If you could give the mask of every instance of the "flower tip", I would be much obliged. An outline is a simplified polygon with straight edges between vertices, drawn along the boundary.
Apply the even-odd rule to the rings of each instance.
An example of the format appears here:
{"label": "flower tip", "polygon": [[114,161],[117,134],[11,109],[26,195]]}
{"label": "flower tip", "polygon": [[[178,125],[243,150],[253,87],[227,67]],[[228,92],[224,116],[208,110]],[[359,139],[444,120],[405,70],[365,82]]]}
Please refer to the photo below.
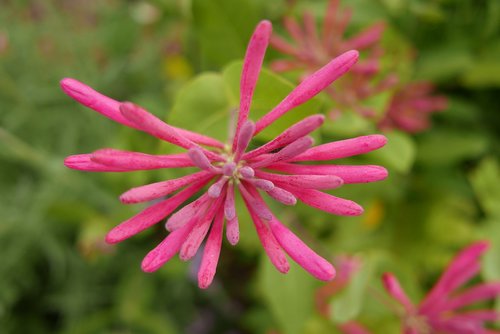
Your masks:
{"label": "flower tip", "polygon": [[87,105],[92,102],[89,96],[89,87],[75,79],[71,78],[63,78],[60,82],[60,86],[64,93],[65,93],[72,98],[85,105]]}
{"label": "flower tip", "polygon": [[114,230],[109,231],[105,237],[105,242],[109,244],[114,244],[118,243],[123,240],[122,239],[118,237],[114,231]]}
{"label": "flower tip", "polygon": [[128,192],[126,192],[119,196],[119,200],[124,204],[130,204],[135,203],[129,195]]}
{"label": "flower tip", "polygon": [[356,50],[349,50],[342,55],[340,56],[344,56],[344,57],[349,59],[349,62],[352,62],[352,64],[356,63],[358,61],[359,57],[359,52]]}
{"label": "flower tip", "polygon": [[74,169],[74,167],[79,163],[77,162],[81,162],[81,160],[78,155],[73,155],[65,158],[63,164],[68,168]]}
{"label": "flower tip", "polygon": [[489,249],[491,244],[489,240],[480,240],[476,242],[471,246],[479,248],[480,252],[482,253],[488,250]]}
{"label": "flower tip", "polygon": [[329,265],[322,268],[324,272],[320,275],[319,274],[317,278],[323,281],[332,281],[336,276],[336,271],[334,267],[329,263],[328,263]]}
{"label": "flower tip", "polygon": [[262,32],[270,35],[272,32],[272,23],[268,20],[264,20],[260,21],[257,27],[258,30],[262,31]]}
{"label": "flower tip", "polygon": [[392,273],[386,272],[382,274],[382,281],[387,290],[388,289],[393,286],[393,285],[395,281],[395,277]]}
{"label": "flower tip", "polygon": [[152,259],[147,256],[143,259],[143,260],[141,264],[141,268],[143,272],[147,273],[151,273],[157,270],[158,269],[157,266],[154,265],[154,259]]}

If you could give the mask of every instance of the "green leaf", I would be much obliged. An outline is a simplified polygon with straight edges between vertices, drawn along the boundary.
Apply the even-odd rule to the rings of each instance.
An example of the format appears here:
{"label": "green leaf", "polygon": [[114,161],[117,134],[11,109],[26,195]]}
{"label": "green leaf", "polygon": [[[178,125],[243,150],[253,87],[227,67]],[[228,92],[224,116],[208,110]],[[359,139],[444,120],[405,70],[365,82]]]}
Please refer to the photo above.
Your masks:
{"label": "green leaf", "polygon": [[347,110],[341,112],[336,118],[332,119],[327,119],[321,129],[325,134],[335,137],[353,137],[371,132],[373,126],[371,122],[357,113],[352,111]]}
{"label": "green leaf", "polygon": [[251,1],[247,0],[234,1],[230,0],[193,0],[193,12],[196,37],[197,37],[200,44],[202,62],[205,68],[219,68],[231,61],[242,58],[245,53],[246,46],[259,19],[259,15],[255,3]]}
{"label": "green leaf", "polygon": [[477,62],[470,68],[464,74],[462,79],[465,85],[469,87],[476,88],[493,86],[498,87],[500,86],[500,65],[497,60],[485,60]]}
{"label": "green leaf", "polygon": [[498,161],[492,157],[484,158],[479,165],[469,178],[481,206],[488,216],[500,219],[500,206],[498,205],[500,202],[500,167]]}
{"label": "green leaf", "polygon": [[473,58],[468,47],[458,42],[454,44],[447,44],[435,49],[430,49],[421,53],[419,58],[418,67],[416,72],[418,80],[428,80],[439,81],[453,78],[462,74],[473,65]]}
{"label": "green leaf", "polygon": [[284,275],[277,271],[266,256],[262,253],[260,264],[260,284],[264,298],[283,334],[295,334],[302,333],[306,322],[313,315],[313,296],[316,284],[316,280],[296,264],[290,260],[291,267],[289,273]]}
{"label": "green leaf", "polygon": [[345,289],[337,295],[330,305],[330,318],[337,323],[344,323],[357,317],[361,312],[368,288],[370,283],[375,280],[375,272],[378,261],[378,257],[374,255],[364,257],[363,266],[353,277]]}
{"label": "green leaf", "polygon": [[226,85],[221,75],[216,73],[205,73],[196,77],[183,88],[179,93],[174,104],[173,109],[169,115],[169,122],[179,127],[195,131],[206,135],[211,136],[223,141],[227,138],[227,132],[230,107],[232,104],[229,96],[226,90]]}
{"label": "green leaf", "polygon": [[442,130],[439,132],[430,132],[422,137],[418,150],[418,161],[428,165],[451,165],[466,159],[474,158],[480,156],[487,148],[488,144],[488,140],[482,133],[478,133],[461,131]]}

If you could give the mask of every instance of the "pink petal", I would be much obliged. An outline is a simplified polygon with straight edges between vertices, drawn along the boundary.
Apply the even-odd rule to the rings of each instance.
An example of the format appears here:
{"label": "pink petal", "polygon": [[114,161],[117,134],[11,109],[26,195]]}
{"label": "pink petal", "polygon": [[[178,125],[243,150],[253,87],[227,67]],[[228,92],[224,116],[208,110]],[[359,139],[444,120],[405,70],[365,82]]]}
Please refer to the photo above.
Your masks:
{"label": "pink petal", "polygon": [[276,153],[270,154],[265,158],[261,160],[254,162],[249,163],[253,169],[265,167],[282,161],[287,161],[309,149],[313,143],[313,139],[307,136],[298,139],[286,146]]}
{"label": "pink petal", "polygon": [[322,68],[308,77],[303,81],[281,102],[271,111],[260,119],[256,124],[256,133],[260,132],[275,121],[277,119],[287,112],[311,99],[328,86],[334,81],[346,72],[355,64],[358,59],[359,55],[357,51],[351,50],[334,59]]}
{"label": "pink petal", "polygon": [[317,279],[325,281],[331,281],[335,276],[335,269],[331,264],[312,250],[306,245],[294,234],[274,217],[269,223],[269,226],[274,236],[278,242],[288,254],[291,258]]}
{"label": "pink petal", "polygon": [[[248,202],[247,198],[243,197],[248,209],[256,228],[257,233],[265,251],[273,265],[282,273],[287,273],[290,267],[285,254],[275,238],[269,229],[261,220],[258,214],[254,211],[255,205]],[[257,196],[259,195],[256,193],[254,194]],[[258,202],[260,201],[254,200]]]}
{"label": "pink petal", "polygon": [[346,323],[344,323],[339,325],[339,330],[340,330],[342,334],[371,334],[369,331],[360,324],[354,321],[350,321]]}
{"label": "pink petal", "polygon": [[124,240],[146,229],[160,221],[162,219],[170,214],[180,205],[204,186],[207,182],[206,180],[197,182],[168,199],[155,204],[149,207],[143,211],[113,228],[106,236],[106,243],[116,243]]}
{"label": "pink petal", "polygon": [[358,166],[344,165],[302,165],[287,163],[279,163],[267,166],[267,168],[293,174],[304,175],[334,175],[339,177],[343,180],[344,184],[374,182],[383,180],[388,176],[388,172],[384,167],[372,165],[362,165]]}
{"label": "pink petal", "polygon": [[255,132],[255,127],[254,123],[250,121],[246,121],[242,126],[239,132],[239,133],[236,144],[236,149],[234,155],[234,162],[238,162],[243,154],[247,148],[253,136],[254,130]]}
{"label": "pink petal", "polygon": [[119,111],[119,102],[99,93],[90,87],[72,78],[63,78],[60,83],[62,90],[69,96],[81,104],[96,111],[109,118],[121,124],[138,129],[136,125],[123,117]]}
{"label": "pink petal", "polygon": [[335,196],[312,189],[304,189],[292,187],[285,187],[283,184],[282,187],[289,191],[300,200],[304,203],[310,206],[335,215],[352,216],[361,215],[364,211],[362,207],[356,203],[352,201],[336,197]]}
{"label": "pink petal", "polygon": [[300,26],[297,22],[293,17],[286,16],[285,18],[284,16],[283,24],[285,28],[294,41],[300,46],[303,47],[307,44],[306,42],[306,38]]}
{"label": "pink petal", "polygon": [[125,151],[113,149],[100,149],[91,154],[90,159],[96,163],[112,167],[130,170],[144,170],[164,168],[168,168],[191,167],[194,165],[186,153],[167,155],[151,155],[137,152]]}
{"label": "pink petal", "polygon": [[173,127],[180,135],[198,144],[204,145],[216,148],[223,149],[225,145],[221,142],[213,138],[194,132],[185,129],[174,127]]}
{"label": "pink petal", "polygon": [[258,177],[272,181],[274,183],[283,183],[287,185],[300,188],[319,189],[332,189],[340,187],[343,183],[343,181],[340,177],[333,175],[290,175],[276,174],[265,172],[259,170],[255,173]]}
{"label": "pink petal", "polygon": [[337,13],[339,5],[339,0],[330,0],[327,7],[325,16],[323,24],[323,29],[322,36],[324,48],[328,51],[332,43],[334,38],[332,37],[337,35],[337,32],[335,32],[336,26],[336,21]]}
{"label": "pink petal", "polygon": [[303,19],[304,29],[309,46],[315,49],[319,49],[321,48],[321,44],[317,32],[316,21],[314,16],[311,12],[307,11],[303,11]]}
{"label": "pink petal", "polygon": [[478,285],[469,289],[450,299],[443,308],[443,310],[455,310],[468,305],[473,304],[480,301],[493,299],[500,295],[500,283],[494,282],[496,283],[486,283]]}
{"label": "pink petal", "polygon": [[213,166],[209,159],[201,149],[197,147],[193,147],[195,148],[192,148],[188,151],[188,155],[191,160],[198,168],[215,173],[220,173],[223,171],[219,168],[217,168]]}
{"label": "pink petal", "polygon": [[286,205],[290,205],[292,206],[296,204],[297,200],[295,196],[291,193],[283,189],[278,187],[274,187],[272,190],[268,191],[267,192],[268,195],[278,201]]}
{"label": "pink petal", "polygon": [[68,156],[64,161],[64,165],[69,168],[73,169],[78,170],[93,172],[123,172],[130,171],[129,169],[112,167],[103,165],[95,162],[90,159],[93,154],[81,154],[77,155]]}
{"label": "pink petal", "polygon": [[127,204],[143,202],[153,200],[167,195],[183,187],[201,179],[208,181],[213,175],[206,172],[199,172],[190,175],[170,180],[158,182],[138,187],[133,188],[122,194],[120,197],[121,202]]}
{"label": "pink petal", "polygon": [[128,102],[120,103],[120,111],[123,117],[137,126],[137,128],[167,142],[181,147],[187,149],[198,146],[196,144],[178,133],[174,128],[147,111],[132,103]]}
{"label": "pink petal", "polygon": [[230,244],[234,246],[238,243],[239,239],[239,227],[238,218],[236,215],[235,217],[227,221],[226,226],[226,237]]}
{"label": "pink petal", "polygon": [[387,143],[387,138],[382,135],[371,135],[367,136],[363,136],[345,140],[338,141],[316,146],[299,155],[292,159],[292,161],[305,161],[314,160],[318,161],[339,159],[353,156],[367,153],[382,147]]}
{"label": "pink petal", "polygon": [[223,176],[213,184],[210,186],[207,192],[209,197],[214,198],[218,198],[220,195],[229,178],[225,176]]}
{"label": "pink petal", "polygon": [[385,29],[385,25],[382,21],[369,27],[363,31],[346,41],[345,47],[351,49],[363,50],[363,49],[371,47],[374,44],[379,42],[382,36],[382,34]]}
{"label": "pink petal", "polygon": [[479,241],[471,245],[463,250],[454,258],[431,291],[422,302],[420,307],[423,312],[427,312],[437,307],[443,301],[443,297],[450,293],[461,285],[465,283],[479,272],[480,268],[478,261],[480,256],[488,249],[489,245],[487,241]]}
{"label": "pink petal", "polygon": [[389,273],[384,273],[382,280],[385,288],[390,295],[404,307],[407,313],[411,313],[414,312],[414,307],[404,291],[401,287],[399,282],[393,274]]}
{"label": "pink petal", "polygon": [[204,214],[209,205],[212,201],[210,197],[205,193],[197,199],[189,204],[185,206],[168,218],[165,224],[165,228],[169,231],[174,231],[180,228],[190,221],[193,217],[200,214]]}
{"label": "pink petal", "polygon": [[[476,322],[464,319],[453,317],[446,319],[433,319],[429,321],[429,323],[434,333],[459,334],[486,334],[485,330],[481,324]],[[421,333],[415,332],[415,334],[419,334]]]}
{"label": "pink petal", "polygon": [[178,253],[181,247],[181,246],[192,229],[194,224],[197,221],[193,220],[193,221],[187,224],[181,228],[171,233],[156,247],[146,255],[142,262],[141,267],[144,272],[153,272],[157,270],[164,264],[171,259],[174,255]]}
{"label": "pink petal", "polygon": [[293,142],[298,139],[303,137],[315,130],[323,124],[325,117],[322,115],[312,115],[291,126],[291,127],[287,129],[281,134],[266,144],[243,155],[243,160],[249,160],[259,155],[270,152],[287,145]]}
{"label": "pink petal", "polygon": [[246,181],[254,186],[259,189],[266,191],[270,191],[274,188],[274,184],[271,181],[263,179],[253,178],[251,179],[246,179]]}
{"label": "pink petal", "polygon": [[244,178],[246,179],[250,179],[254,177],[255,173],[254,169],[248,166],[245,166],[239,169],[239,171],[240,175]]}
{"label": "pink petal", "polygon": [[295,60],[282,59],[278,59],[278,60],[271,61],[270,65],[269,66],[272,71],[279,73],[295,70],[299,69],[303,69],[305,66],[302,62]]}
{"label": "pink petal", "polygon": [[273,48],[278,51],[282,53],[294,56],[298,56],[299,54],[298,50],[292,45],[286,41],[286,40],[275,34],[273,34],[270,39],[270,43]]}
{"label": "pink petal", "polygon": [[[253,213],[254,213],[259,217],[267,221],[272,218],[272,214],[266,205],[262,205],[262,202],[257,200],[258,193],[252,185],[248,185],[248,189],[240,182],[239,189],[241,194],[247,205],[247,207],[251,208]],[[252,196],[251,192],[257,194]]]}
{"label": "pink petal", "polygon": [[234,193],[234,187],[231,183],[227,188],[226,198],[225,200],[224,207],[224,211],[226,219],[229,221],[235,218],[236,216],[235,202]]}
{"label": "pink petal", "polygon": [[[86,107],[90,108],[119,123],[136,129],[141,129],[136,124],[123,117],[119,110],[120,102],[119,102],[99,93],[90,87],[72,78],[66,78],[61,80],[60,84],[63,91],[69,96]],[[215,139],[186,130],[183,129],[173,128],[185,137],[199,144],[220,148],[224,148],[224,144]]]}
{"label": "pink petal", "polygon": [[182,245],[180,251],[179,256],[181,260],[186,261],[194,257],[205,237],[217,212],[221,209],[221,205],[224,197],[220,197],[213,202],[211,206],[204,215],[200,217],[197,222],[192,229],[185,241]]}
{"label": "pink petal", "polygon": [[216,269],[220,254],[222,242],[222,238],[224,213],[221,207],[217,213],[205,246],[203,256],[198,274],[198,284],[200,288],[205,289],[210,286],[216,273]]}
{"label": "pink petal", "polygon": [[499,311],[483,309],[478,309],[480,310],[475,310],[459,313],[461,314],[455,315],[454,314],[454,318],[469,319],[467,320],[478,321],[496,321],[500,319],[500,313]]}
{"label": "pink petal", "polygon": [[254,91],[262,65],[264,57],[272,31],[272,24],[267,20],[259,22],[249,42],[245,56],[241,77],[240,86],[240,103],[238,120],[233,145],[234,150],[236,147],[236,141],[238,138],[240,129],[247,120]]}

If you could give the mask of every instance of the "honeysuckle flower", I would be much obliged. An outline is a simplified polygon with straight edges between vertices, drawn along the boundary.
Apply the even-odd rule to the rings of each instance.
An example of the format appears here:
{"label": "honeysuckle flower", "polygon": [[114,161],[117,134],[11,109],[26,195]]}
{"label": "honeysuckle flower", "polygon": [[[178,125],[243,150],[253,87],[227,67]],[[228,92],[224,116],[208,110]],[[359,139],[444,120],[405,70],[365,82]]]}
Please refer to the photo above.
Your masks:
{"label": "honeysuckle flower", "polygon": [[445,110],[447,107],[447,99],[443,96],[432,95],[434,89],[433,85],[427,82],[415,82],[406,85],[397,90],[392,98],[388,109],[383,118],[379,123],[379,127],[383,129],[388,129],[397,128],[409,133],[415,133],[423,131],[430,127],[430,118],[433,113]]}
{"label": "honeysuckle flower", "polygon": [[500,296],[500,282],[486,283],[480,283],[472,287],[459,289],[479,273],[480,265],[479,258],[488,248],[488,242],[476,242],[463,250],[453,259],[432,289],[418,305],[413,304],[403,290],[395,276],[390,273],[383,274],[383,283],[387,291],[400,306],[400,312],[403,322],[403,333],[408,334],[444,333],[449,334],[485,334],[500,333],[500,332],[485,328],[486,322],[496,321],[500,320],[500,312],[488,309],[472,309],[468,307],[479,302],[488,301]]}
{"label": "honeysuckle flower", "polygon": [[[273,109],[254,123],[249,120],[250,105],[272,29],[269,21],[261,21],[251,38],[245,55],[240,85],[240,106],[227,143],[223,143],[213,138],[169,125],[133,103],[116,101],[73,79],[63,79],[61,83],[63,91],[82,104],[121,124],[137,129],[186,150],[183,154],[155,155],[111,149],[102,149],[89,154],[81,154],[68,157],[64,162],[67,167],[83,171],[116,172],[168,168],[198,167],[198,172],[178,178],[133,188],[120,196],[122,203],[137,203],[154,200],[156,203],[112,229],[105,238],[108,243],[120,242],[152,226],[167,217],[166,228],[170,233],[159,245],[147,254],[142,263],[142,268],[146,273],[155,271],[177,254],[183,260],[191,259],[197,252],[202,242],[206,239],[198,277],[199,286],[204,289],[210,285],[214,277],[222,243],[224,222],[228,241],[235,246],[239,239],[238,217],[235,207],[235,193],[239,191],[253,220],[259,238],[270,260],[281,273],[289,271],[288,255],[316,278],[327,281],[333,279],[335,271],[333,266],[307,246],[275,217],[262,197],[264,195],[286,205],[294,205],[298,199],[308,205],[333,214],[342,215],[360,215],[364,210],[352,201],[330,195],[322,190],[336,188],[344,184],[379,181],[387,177],[387,172],[383,167],[324,164],[301,164],[300,162],[313,160],[324,161],[362,154],[382,147],[387,141],[383,135],[366,136],[329,143],[313,147],[313,141],[309,134],[321,126],[325,116],[312,115],[291,126],[271,141],[252,150],[247,149],[252,138],[290,110],[312,98],[351,68],[358,59],[357,51],[349,51],[332,60],[301,83]],[[203,190],[202,195],[185,205],[189,198]]]}
{"label": "honeysuckle flower", "polygon": [[332,58],[351,49],[363,51],[365,57],[356,64],[347,75],[342,78],[334,87],[327,87],[325,91],[332,97],[335,103],[339,108],[334,110],[349,108],[364,116],[369,117],[375,116],[376,111],[368,106],[363,106],[362,102],[371,97],[391,88],[398,82],[398,78],[393,74],[386,75],[381,79],[377,79],[380,75],[380,59],[384,52],[380,44],[380,40],[385,27],[384,23],[378,22],[352,37],[346,38],[344,33],[350,21],[352,13],[349,9],[339,10],[339,0],[330,0],[325,14],[321,32],[318,31],[315,17],[308,11],[303,11],[302,26],[292,17],[285,17],[283,23],[291,39],[290,42],[275,34],[271,37],[271,45],[277,50],[291,57],[271,62],[271,68],[278,72],[283,72],[295,70],[300,70],[307,75],[323,66]]}
{"label": "honeysuckle flower", "polygon": [[[340,80],[333,86],[326,87],[325,91],[330,95],[334,102],[336,107],[329,113],[329,117],[334,120],[346,109],[350,109],[367,118],[374,119],[380,128],[385,130],[395,128],[411,133],[423,131],[429,127],[431,114],[446,109],[447,101],[445,97],[432,95],[434,88],[429,82],[420,82],[400,83],[399,77],[394,73],[381,73],[380,64],[384,51],[381,45],[381,40],[385,27],[383,22],[375,23],[359,33],[346,39],[344,33],[350,21],[352,13],[350,9],[339,10],[339,0],[330,0],[322,26],[322,31],[318,33],[315,17],[306,10],[303,14],[303,27],[292,17],[284,17],[284,25],[291,39],[291,43],[275,34],[271,37],[271,44],[274,48],[290,57],[286,59],[280,59],[271,63],[271,68],[278,72],[298,70],[308,74],[324,65],[328,60],[353,48],[364,52],[365,57],[361,60]],[[387,91],[391,96],[387,107],[382,110],[375,110],[369,103],[369,99]]]}

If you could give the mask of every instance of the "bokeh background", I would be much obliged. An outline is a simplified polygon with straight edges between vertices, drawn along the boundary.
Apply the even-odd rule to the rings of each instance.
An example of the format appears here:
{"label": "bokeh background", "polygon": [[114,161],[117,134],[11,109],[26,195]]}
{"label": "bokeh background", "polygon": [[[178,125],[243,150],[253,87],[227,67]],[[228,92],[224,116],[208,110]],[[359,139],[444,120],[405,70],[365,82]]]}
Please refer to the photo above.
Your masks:
{"label": "bokeh background", "polygon": [[[104,244],[105,231],[139,211],[142,205],[126,206],[118,201],[119,194],[132,187],[174,176],[168,171],[97,174],[68,170],[62,165],[65,156],[108,147],[154,153],[165,152],[169,149],[150,137],[114,123],[72,101],[59,89],[60,78],[73,77],[116,99],[134,101],[166,120],[173,111],[190,113],[193,128],[202,128],[213,107],[196,96],[211,98],[220,94],[213,87],[200,85],[199,73],[225,71],[243,58],[248,39],[259,19],[271,19],[278,34],[283,32],[282,18],[309,10],[322,22],[327,1],[207,0],[95,1],[73,0],[0,0],[0,333],[336,333],[336,324],[355,318],[377,333],[399,333],[399,319],[384,304],[380,276],[385,270],[396,273],[415,302],[422,297],[457,250],[474,240],[489,239],[493,247],[483,261],[482,279],[500,280],[500,2],[496,0],[356,0],[341,3],[354,11],[346,33],[353,34],[375,22],[384,21],[386,25],[383,41],[387,64],[396,64],[403,81],[424,80],[434,83],[437,94],[448,96],[448,109],[432,115],[430,128],[415,135],[396,130],[385,132],[391,141],[385,149],[354,161],[385,165],[390,171],[389,179],[375,184],[346,186],[334,193],[360,202],[367,212],[361,217],[334,217],[300,205],[292,209],[276,206],[277,215],[323,256],[333,261],[340,255],[354,256],[363,265],[345,290],[334,294],[295,265],[286,277],[274,271],[261,248],[250,221],[242,221],[241,243],[234,248],[225,241],[215,282],[209,290],[199,290],[196,281],[196,261],[185,263],[175,258],[153,275],[140,271],[140,260],[165,234],[162,224],[115,247]],[[349,117],[329,126],[319,137],[320,142],[382,131],[358,117]],[[314,104],[323,113],[329,110],[328,97],[319,95]],[[265,64],[282,56],[275,50],[269,50]]]}

